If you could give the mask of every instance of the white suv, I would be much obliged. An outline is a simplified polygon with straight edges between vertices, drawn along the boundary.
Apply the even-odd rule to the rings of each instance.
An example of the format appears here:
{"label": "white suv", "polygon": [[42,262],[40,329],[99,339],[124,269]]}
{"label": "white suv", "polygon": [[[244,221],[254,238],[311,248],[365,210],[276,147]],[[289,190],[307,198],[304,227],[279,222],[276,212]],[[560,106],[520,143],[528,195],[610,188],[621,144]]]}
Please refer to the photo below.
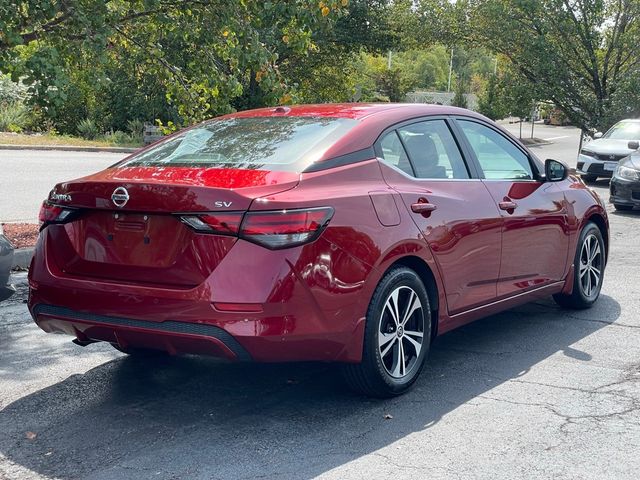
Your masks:
{"label": "white suv", "polygon": [[618,164],[619,160],[626,157],[633,152],[628,146],[629,141],[640,140],[640,119],[627,119],[617,123],[604,134],[599,132],[594,135],[594,140],[583,146],[578,156],[577,171],[585,182],[593,182],[599,177],[611,177]]}

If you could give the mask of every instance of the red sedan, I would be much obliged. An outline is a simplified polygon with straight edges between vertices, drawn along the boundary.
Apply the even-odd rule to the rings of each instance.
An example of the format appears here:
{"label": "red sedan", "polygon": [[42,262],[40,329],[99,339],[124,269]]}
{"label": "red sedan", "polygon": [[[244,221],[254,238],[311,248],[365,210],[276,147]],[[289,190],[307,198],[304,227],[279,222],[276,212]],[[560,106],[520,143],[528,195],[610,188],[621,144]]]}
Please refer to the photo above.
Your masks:
{"label": "red sedan", "polygon": [[474,320],[551,294],[562,307],[589,308],[599,297],[608,251],[608,219],[601,199],[554,159],[542,162],[494,122],[469,111],[445,106],[381,104],[347,104],[268,108],[232,114],[196,125],[134,154],[100,173],[56,185],[41,210],[42,229],[29,275],[29,307],[34,320],[44,331],[68,333],[81,346],[101,340],[128,354],[162,352],[209,354],[234,360],[341,362],[347,382],[360,392],[378,397],[403,393],[417,380],[434,337]]}

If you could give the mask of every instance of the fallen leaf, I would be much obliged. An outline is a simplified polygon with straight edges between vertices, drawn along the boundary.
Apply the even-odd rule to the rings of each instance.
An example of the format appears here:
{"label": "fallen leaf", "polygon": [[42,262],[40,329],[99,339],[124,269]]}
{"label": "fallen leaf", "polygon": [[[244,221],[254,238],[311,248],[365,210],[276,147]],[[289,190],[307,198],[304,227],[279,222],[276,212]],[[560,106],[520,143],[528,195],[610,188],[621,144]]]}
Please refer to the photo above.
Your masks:
{"label": "fallen leaf", "polygon": [[30,440],[35,440],[37,436],[37,434],[31,431],[29,431],[25,433],[25,437]]}

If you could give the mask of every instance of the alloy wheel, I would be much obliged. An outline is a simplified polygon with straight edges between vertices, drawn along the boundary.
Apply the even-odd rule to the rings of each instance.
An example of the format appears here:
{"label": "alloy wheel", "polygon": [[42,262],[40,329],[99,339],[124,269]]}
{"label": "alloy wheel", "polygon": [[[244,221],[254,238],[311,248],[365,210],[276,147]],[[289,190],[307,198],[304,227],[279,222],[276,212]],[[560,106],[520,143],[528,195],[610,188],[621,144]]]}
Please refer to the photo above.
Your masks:
{"label": "alloy wheel", "polygon": [[394,378],[400,379],[410,374],[417,364],[423,346],[424,332],[424,314],[419,296],[411,287],[401,286],[392,291],[385,303],[380,318],[378,329],[378,345],[380,357],[383,365],[388,374]]}
{"label": "alloy wheel", "polygon": [[579,271],[580,284],[583,294],[587,297],[591,297],[599,288],[602,276],[603,259],[602,250],[599,242],[595,235],[591,234],[585,238],[581,248]]}

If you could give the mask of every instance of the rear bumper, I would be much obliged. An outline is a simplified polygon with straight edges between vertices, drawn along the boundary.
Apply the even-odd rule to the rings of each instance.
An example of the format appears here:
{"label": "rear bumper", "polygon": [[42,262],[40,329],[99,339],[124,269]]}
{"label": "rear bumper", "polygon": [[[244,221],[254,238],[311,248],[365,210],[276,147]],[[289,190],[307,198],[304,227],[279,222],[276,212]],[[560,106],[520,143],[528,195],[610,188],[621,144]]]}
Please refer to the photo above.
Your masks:
{"label": "rear bumper", "polygon": [[621,179],[618,177],[613,177],[610,186],[610,203],[621,205],[634,206],[640,206],[640,181],[633,181]]}
{"label": "rear bumper", "polygon": [[4,235],[0,235],[0,301],[4,300],[10,297],[15,291],[14,286],[8,285],[12,264],[13,262],[14,250],[13,246]]}
{"label": "rear bumper", "polygon": [[117,344],[124,348],[131,346],[165,350],[173,354],[187,353],[209,354],[234,360],[245,361],[251,360],[251,356],[237,341],[234,337],[221,328],[211,325],[171,321],[153,322],[78,312],[67,308],[41,304],[37,304],[31,309],[38,325],[46,332],[65,333],[74,336],[82,341],[98,340]]}

